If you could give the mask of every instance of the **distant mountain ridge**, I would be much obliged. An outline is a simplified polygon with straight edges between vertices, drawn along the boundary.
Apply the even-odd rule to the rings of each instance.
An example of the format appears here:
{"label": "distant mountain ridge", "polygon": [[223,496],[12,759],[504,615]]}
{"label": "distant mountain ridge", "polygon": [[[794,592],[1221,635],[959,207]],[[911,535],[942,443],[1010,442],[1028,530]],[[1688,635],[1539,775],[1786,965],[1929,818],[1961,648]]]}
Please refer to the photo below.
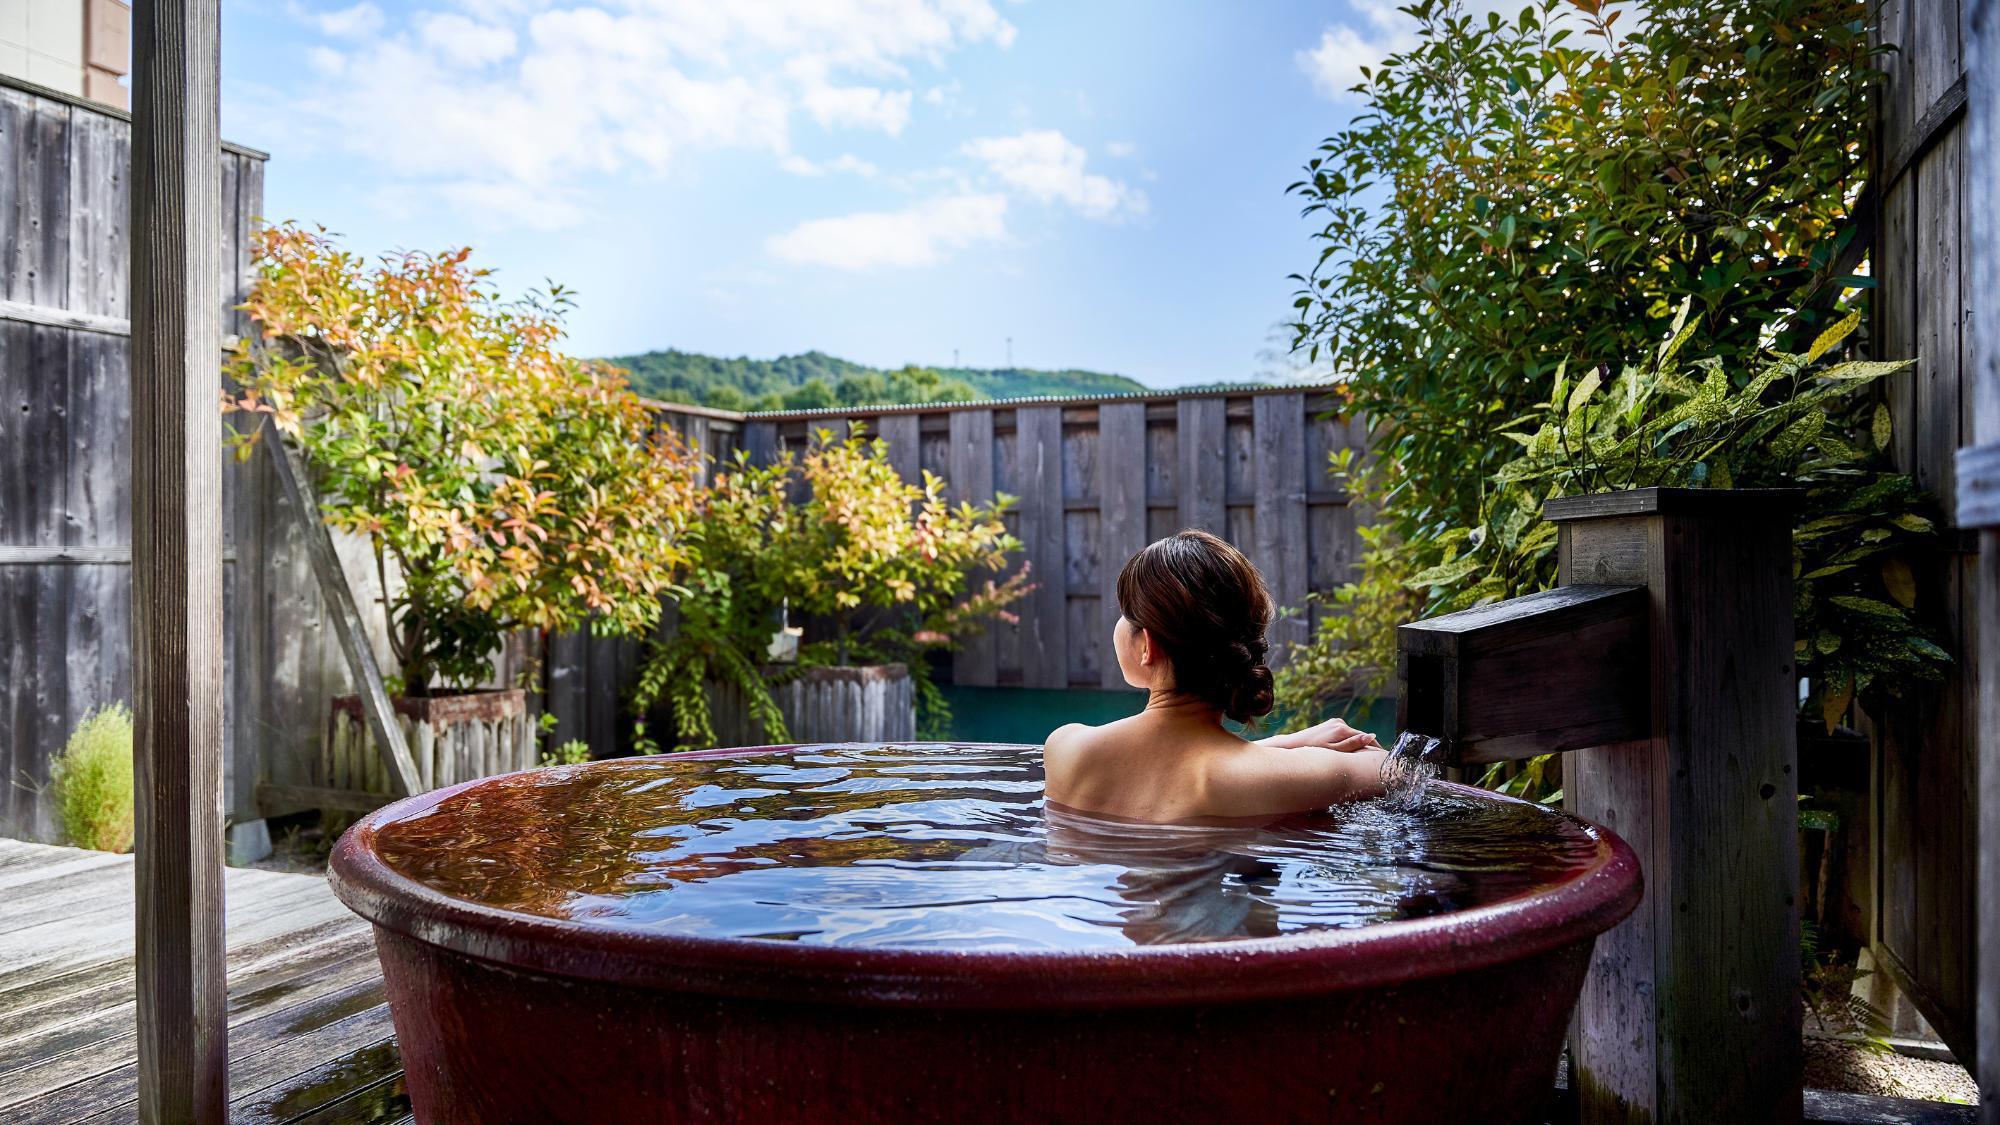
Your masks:
{"label": "distant mountain ridge", "polygon": [[1078,369],[1046,370],[1020,368],[908,367],[892,370],[871,367],[816,351],[770,359],[726,358],[669,349],[606,359],[626,371],[635,390],[645,397],[735,410],[792,409],[936,401],[958,401],[1035,396],[1091,396],[1141,392],[1152,389],[1126,376]]}

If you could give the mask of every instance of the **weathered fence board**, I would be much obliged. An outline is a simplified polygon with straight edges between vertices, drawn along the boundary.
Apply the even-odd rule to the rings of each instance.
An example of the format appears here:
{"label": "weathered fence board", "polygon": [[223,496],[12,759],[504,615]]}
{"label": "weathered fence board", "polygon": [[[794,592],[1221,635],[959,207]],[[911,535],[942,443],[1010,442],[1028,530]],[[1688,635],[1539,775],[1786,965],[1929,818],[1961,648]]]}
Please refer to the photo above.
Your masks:
{"label": "weathered fence board", "polygon": [[1177,403],[1178,425],[1176,440],[1178,456],[1177,493],[1181,526],[1223,534],[1227,532],[1225,505],[1227,468],[1223,450],[1225,438],[1224,402],[1213,398],[1192,398]]}
{"label": "weathered fence board", "polygon": [[1021,536],[1035,586],[1026,599],[1021,618],[1020,669],[1025,686],[1060,688],[1068,685],[1066,550],[1062,487],[1061,412],[1059,407],[1041,406],[1016,409],[1016,434],[1012,478],[996,486],[1020,496]]}
{"label": "weathered fence board", "polygon": [[[963,410],[950,414],[946,478],[953,503],[986,503],[994,498],[994,415],[990,409]],[[1001,626],[993,624],[963,641],[953,654],[954,682],[974,686],[991,686],[997,682],[997,634]],[[990,580],[996,576],[983,574],[979,580]]]}
{"label": "weathered fence board", "polygon": [[[1899,49],[1883,55],[1884,78],[1878,109],[1875,177],[1879,210],[1871,268],[1880,281],[1874,299],[1873,348],[1880,357],[1917,358],[1915,368],[1891,378],[1884,392],[1895,422],[1894,460],[1951,514],[1958,500],[1954,452],[1972,441],[1971,288],[1965,266],[1969,227],[1965,115],[1966,79],[1959,0],[1884,0],[1875,6],[1879,36]],[[1872,834],[1875,868],[1874,937],[1877,956],[1962,1059],[1973,1057],[1974,900],[1969,879],[1974,865],[1978,654],[1977,549],[1968,535],[1948,526],[1934,554],[1917,562],[1921,613],[1958,660],[1941,686],[1920,688],[1894,707],[1870,716],[1876,755]]]}
{"label": "weathered fence board", "polygon": [[1116,583],[1122,564],[1146,544],[1147,508],[1145,460],[1146,433],[1145,406],[1137,403],[1108,403],[1099,408],[1098,441],[1101,449],[1112,453],[1099,464],[1098,480],[1099,490],[1098,582],[1100,593],[1098,632],[1104,646],[1100,659],[1100,685],[1106,689],[1119,689],[1127,686],[1110,644],[1114,628],[1122,612],[1117,602]]}

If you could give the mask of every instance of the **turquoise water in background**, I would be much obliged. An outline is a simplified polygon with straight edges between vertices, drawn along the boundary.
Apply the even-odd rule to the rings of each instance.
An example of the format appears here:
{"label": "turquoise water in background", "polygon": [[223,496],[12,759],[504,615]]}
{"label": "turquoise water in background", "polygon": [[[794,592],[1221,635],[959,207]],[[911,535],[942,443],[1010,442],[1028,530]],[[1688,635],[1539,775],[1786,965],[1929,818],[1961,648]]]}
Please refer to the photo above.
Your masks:
{"label": "turquoise water in background", "polygon": [[[1135,714],[1143,707],[1145,695],[1135,691],[1033,689],[1006,687],[991,688],[939,685],[953,712],[951,736],[953,741],[1039,744],[1051,730],[1071,722],[1098,725]],[[1395,700],[1360,700],[1328,710],[1327,715],[1339,715],[1358,728],[1375,734],[1386,747],[1395,741]],[[1283,728],[1268,722],[1257,729],[1240,732],[1253,739]]]}

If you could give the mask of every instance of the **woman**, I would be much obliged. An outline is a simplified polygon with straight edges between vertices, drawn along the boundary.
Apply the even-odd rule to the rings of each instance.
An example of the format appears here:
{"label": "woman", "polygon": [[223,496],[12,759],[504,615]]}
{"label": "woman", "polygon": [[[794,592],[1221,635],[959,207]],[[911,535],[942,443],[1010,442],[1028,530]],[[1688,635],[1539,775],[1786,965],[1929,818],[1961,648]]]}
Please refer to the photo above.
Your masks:
{"label": "woman", "polygon": [[1271,711],[1272,676],[1264,661],[1272,603],[1259,572],[1235,547],[1204,531],[1185,531],[1144,548],[1124,565],[1116,587],[1121,616],[1112,640],[1125,681],[1150,693],[1140,714],[1098,727],[1070,724],[1050,734],[1045,747],[1047,799],[1068,810],[1155,823],[1228,824],[1258,822],[1380,793],[1383,752],[1376,738],[1335,718],[1301,733],[1248,742],[1223,727],[1223,718],[1245,723]]}

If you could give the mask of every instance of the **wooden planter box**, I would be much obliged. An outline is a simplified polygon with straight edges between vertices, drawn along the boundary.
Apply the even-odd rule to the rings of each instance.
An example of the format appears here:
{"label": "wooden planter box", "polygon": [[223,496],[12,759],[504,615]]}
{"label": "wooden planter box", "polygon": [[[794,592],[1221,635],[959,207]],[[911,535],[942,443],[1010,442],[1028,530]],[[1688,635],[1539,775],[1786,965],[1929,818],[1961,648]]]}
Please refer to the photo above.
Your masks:
{"label": "wooden planter box", "polygon": [[[526,693],[516,688],[417,698],[395,697],[392,704],[425,790],[487,776],[529,768],[537,764],[535,729],[528,713]],[[315,784],[330,789],[376,793],[390,792],[389,774],[364,717],[358,695],[333,698],[327,731],[315,773]]]}
{"label": "wooden planter box", "polygon": [[[905,742],[915,740],[914,687],[906,665],[902,665],[810,667],[772,691],[779,708],[784,716],[793,742]],[[750,714],[736,685],[712,682],[708,686],[718,747],[768,744],[770,737]]]}

